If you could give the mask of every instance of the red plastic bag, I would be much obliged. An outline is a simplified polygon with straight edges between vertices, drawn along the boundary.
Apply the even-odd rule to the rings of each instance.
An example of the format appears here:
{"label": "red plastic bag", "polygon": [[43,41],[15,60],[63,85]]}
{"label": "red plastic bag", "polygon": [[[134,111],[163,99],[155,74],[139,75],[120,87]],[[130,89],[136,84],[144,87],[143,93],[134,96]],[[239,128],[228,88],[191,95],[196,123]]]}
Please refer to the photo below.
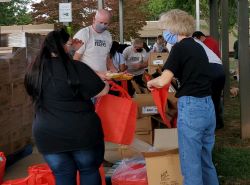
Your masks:
{"label": "red plastic bag", "polygon": [[111,90],[120,92],[120,96],[115,96],[110,94],[103,96],[97,100],[96,107],[96,112],[101,120],[104,133],[104,137],[105,141],[114,142],[112,143],[123,144],[128,145],[132,143],[134,136],[135,129],[136,125],[137,105],[131,98],[127,92],[121,87],[113,82],[110,82]]}
{"label": "red plastic bag", "polygon": [[8,180],[2,183],[2,185],[37,185],[35,184],[34,183],[34,182],[31,176],[27,176],[29,177],[23,178],[12,180]]}
{"label": "red plastic bag", "polygon": [[146,169],[146,167],[144,159],[131,159],[127,160],[123,160],[121,164],[117,167],[113,174],[111,178],[112,184],[113,185],[148,185]]}
{"label": "red plastic bag", "polygon": [[[30,183],[26,185],[56,185],[55,180],[53,173],[52,172],[52,171],[47,164],[39,164],[31,166],[28,169],[28,173],[30,177],[29,182]],[[101,166],[99,169],[99,170],[101,177],[102,181],[102,185],[106,185],[104,169],[102,165]],[[80,185],[80,182],[79,173],[77,173],[77,184]],[[20,185],[22,185],[21,183]],[[23,184],[25,185],[27,184]]]}
{"label": "red plastic bag", "polygon": [[38,165],[33,165],[28,168],[28,171],[29,177],[30,175],[34,182],[34,185],[55,185],[55,179],[53,174],[52,171],[47,164],[36,164]]}
{"label": "red plastic bag", "polygon": [[6,160],[5,156],[3,152],[0,152],[0,185],[3,181],[3,178],[5,170]]}

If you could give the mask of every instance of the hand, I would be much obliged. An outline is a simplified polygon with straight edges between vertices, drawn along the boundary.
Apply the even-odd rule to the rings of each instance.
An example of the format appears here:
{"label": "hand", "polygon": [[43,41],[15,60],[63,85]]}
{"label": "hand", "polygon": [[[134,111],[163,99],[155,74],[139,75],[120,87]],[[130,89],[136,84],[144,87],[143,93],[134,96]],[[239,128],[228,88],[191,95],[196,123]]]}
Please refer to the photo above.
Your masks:
{"label": "hand", "polygon": [[75,38],[76,39],[72,39],[72,46],[74,50],[78,50],[84,43],[84,42],[80,40]]}
{"label": "hand", "polygon": [[107,73],[108,72],[103,72],[100,71],[96,72],[99,77],[103,80],[109,80],[112,78],[106,75]]}
{"label": "hand", "polygon": [[152,80],[151,80],[147,82],[147,88],[151,91],[155,88],[152,84]]}

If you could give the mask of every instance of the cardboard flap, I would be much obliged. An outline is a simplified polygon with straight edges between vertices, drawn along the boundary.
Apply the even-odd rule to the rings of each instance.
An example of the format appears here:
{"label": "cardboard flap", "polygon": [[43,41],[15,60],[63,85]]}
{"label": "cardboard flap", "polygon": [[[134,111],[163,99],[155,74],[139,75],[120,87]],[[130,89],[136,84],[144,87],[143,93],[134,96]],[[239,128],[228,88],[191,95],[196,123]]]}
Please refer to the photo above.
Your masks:
{"label": "cardboard flap", "polygon": [[152,149],[153,147],[149,144],[139,139],[135,138],[133,141],[133,142],[130,146],[134,149],[142,153],[144,152],[151,151],[152,151]]}
{"label": "cardboard flap", "polygon": [[142,153],[145,158],[156,157],[169,155],[174,154],[178,154],[179,150],[177,149],[172,149],[164,151],[149,152],[144,152]]}
{"label": "cardboard flap", "polygon": [[155,132],[154,139],[154,147],[158,149],[161,149],[178,148],[178,139],[177,130],[176,128],[173,128],[169,129],[155,129],[154,132]]}

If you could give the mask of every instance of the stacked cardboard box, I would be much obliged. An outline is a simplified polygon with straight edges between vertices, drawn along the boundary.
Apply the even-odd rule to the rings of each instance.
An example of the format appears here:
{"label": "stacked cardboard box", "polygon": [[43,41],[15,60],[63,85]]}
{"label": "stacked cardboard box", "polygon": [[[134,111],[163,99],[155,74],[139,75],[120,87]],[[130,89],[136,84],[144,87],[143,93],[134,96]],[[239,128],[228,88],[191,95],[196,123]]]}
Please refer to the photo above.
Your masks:
{"label": "stacked cardboard box", "polygon": [[[182,185],[182,177],[180,169],[179,157],[178,150],[178,143],[177,128],[171,129],[155,129],[154,132],[155,138],[154,136],[154,141],[152,145],[150,145],[136,138],[131,145],[127,146],[123,145],[119,145],[118,151],[119,151],[118,155],[120,155],[120,160],[125,159],[132,158],[140,156],[140,157],[144,156],[146,163],[147,176],[149,185],[156,185],[169,184]],[[117,166],[114,166],[111,171],[108,172],[111,177]],[[126,181],[126,179],[123,180]]]}
{"label": "stacked cardboard box", "polygon": [[168,57],[169,53],[150,53],[149,59],[148,62],[148,72],[149,74],[153,74],[160,68],[164,65]]}
{"label": "stacked cardboard box", "polygon": [[138,106],[138,110],[136,126],[135,137],[140,139],[150,144],[152,144],[153,140],[153,126],[151,120],[151,116],[154,115],[158,114],[158,111],[151,94],[147,93],[148,94],[135,94],[134,98],[133,98],[135,102],[136,102]]}
{"label": "stacked cardboard box", "polygon": [[33,115],[33,111],[32,104],[29,98],[26,93],[24,85],[24,77],[27,63],[26,60],[26,48],[13,48],[13,52],[9,55],[4,55],[0,56],[0,126],[1,130],[0,135],[0,151],[3,151],[7,155],[14,153],[27,145],[31,143],[31,127]]}

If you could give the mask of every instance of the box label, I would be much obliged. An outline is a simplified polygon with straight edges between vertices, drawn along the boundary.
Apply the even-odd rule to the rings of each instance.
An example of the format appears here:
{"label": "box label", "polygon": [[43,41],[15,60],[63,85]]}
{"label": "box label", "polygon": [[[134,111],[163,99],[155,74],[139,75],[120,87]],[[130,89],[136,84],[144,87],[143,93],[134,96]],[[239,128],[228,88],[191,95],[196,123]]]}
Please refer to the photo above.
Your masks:
{"label": "box label", "polygon": [[143,107],[142,108],[142,114],[157,114],[158,112],[158,110],[156,106],[145,106]]}
{"label": "box label", "polygon": [[162,60],[154,60],[153,63],[153,65],[163,65],[164,63],[164,61]]}

